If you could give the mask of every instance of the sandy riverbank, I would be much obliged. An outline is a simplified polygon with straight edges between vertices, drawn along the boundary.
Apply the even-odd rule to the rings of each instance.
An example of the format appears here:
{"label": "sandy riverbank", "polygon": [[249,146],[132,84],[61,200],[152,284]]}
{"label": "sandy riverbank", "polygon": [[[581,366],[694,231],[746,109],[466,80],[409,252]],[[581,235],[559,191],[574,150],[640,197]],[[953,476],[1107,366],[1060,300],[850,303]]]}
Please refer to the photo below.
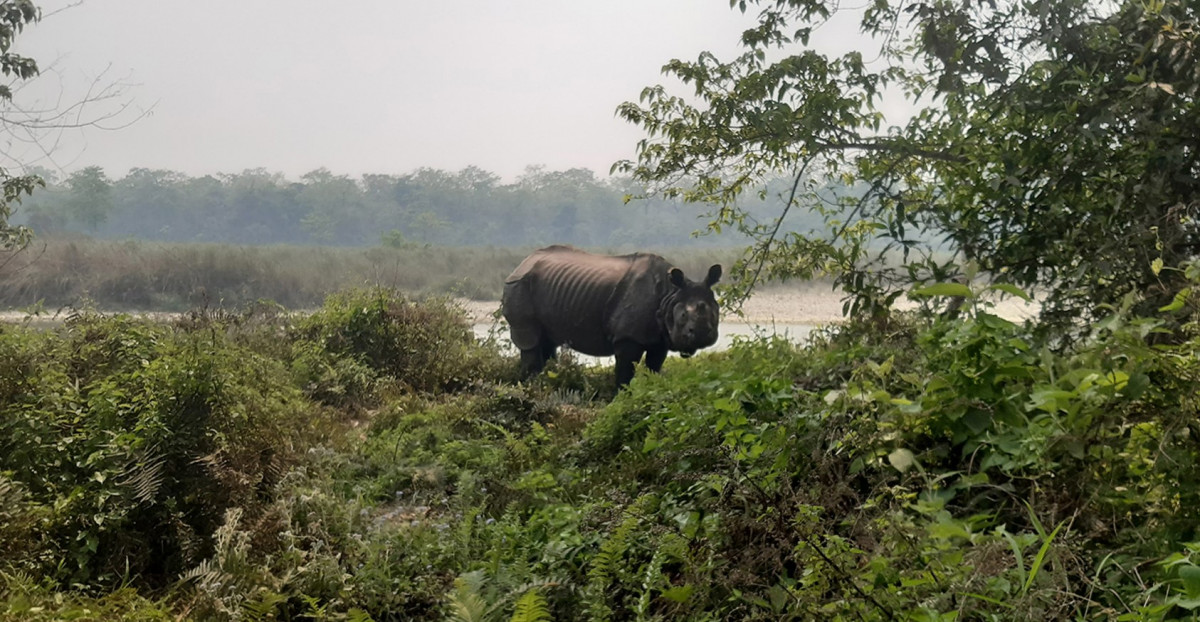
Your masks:
{"label": "sandy riverbank", "polygon": [[[842,321],[842,293],[831,291],[827,285],[815,285],[808,287],[771,288],[758,291],[743,305],[741,316],[730,314],[723,318],[723,322],[755,325],[786,324],[822,325]],[[1038,310],[1036,303],[1028,304],[1018,299],[1008,298],[996,304],[995,312],[1002,317],[1016,321],[1035,315]],[[476,301],[461,299],[460,303],[475,323],[488,323],[499,306],[499,301]],[[901,308],[914,306],[907,300],[899,304]]]}
{"label": "sandy riverbank", "polygon": [[[762,289],[756,292],[742,307],[741,315],[727,314],[722,321],[728,323],[745,324],[754,326],[785,325],[808,325],[813,326],[842,321],[842,293],[831,291],[827,285],[812,285],[795,287]],[[476,301],[463,298],[456,300],[474,324],[489,324],[499,307],[499,301]],[[1017,321],[1035,315],[1038,309],[1037,304],[1028,304],[1018,299],[1008,298],[996,304],[995,312],[1003,317]],[[26,314],[16,311],[0,311],[0,322],[20,322]],[[179,317],[177,313],[155,312],[134,313],[134,314],[164,321]],[[52,314],[42,317],[38,323],[56,323],[62,320],[64,316]],[[903,300],[899,307],[913,306],[911,302]]]}

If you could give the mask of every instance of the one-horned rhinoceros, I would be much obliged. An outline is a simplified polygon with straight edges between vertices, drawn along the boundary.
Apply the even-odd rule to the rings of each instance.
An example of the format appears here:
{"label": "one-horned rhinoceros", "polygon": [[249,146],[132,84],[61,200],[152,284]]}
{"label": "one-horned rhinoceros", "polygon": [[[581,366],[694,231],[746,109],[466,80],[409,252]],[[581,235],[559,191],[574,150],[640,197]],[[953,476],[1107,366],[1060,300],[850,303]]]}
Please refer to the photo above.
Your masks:
{"label": "one-horned rhinoceros", "polygon": [[633,378],[635,365],[644,355],[647,368],[659,372],[669,350],[680,352],[685,357],[718,341],[719,308],[711,288],[722,274],[721,265],[711,266],[703,282],[690,281],[680,270],[658,255],[642,253],[618,256],[595,255],[567,246],[555,245],[533,252],[506,278],[501,310],[510,326],[512,340],[521,353],[522,372],[527,376],[539,373],[548,359],[554,357],[559,344],[592,356],[616,356],[615,374],[618,388]]}

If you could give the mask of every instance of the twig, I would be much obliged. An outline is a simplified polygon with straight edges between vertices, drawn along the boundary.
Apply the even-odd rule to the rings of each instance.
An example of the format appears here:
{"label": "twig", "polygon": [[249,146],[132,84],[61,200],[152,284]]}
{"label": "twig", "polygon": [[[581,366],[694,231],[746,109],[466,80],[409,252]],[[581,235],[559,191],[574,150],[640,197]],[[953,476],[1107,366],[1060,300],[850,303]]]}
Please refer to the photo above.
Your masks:
{"label": "twig", "polygon": [[808,157],[798,170],[787,201],[781,214],[775,221],[774,227],[762,248],[754,274],[747,288],[747,292],[756,285],[772,245],[775,240],[783,222],[794,203],[794,199],[799,185],[815,155]]}

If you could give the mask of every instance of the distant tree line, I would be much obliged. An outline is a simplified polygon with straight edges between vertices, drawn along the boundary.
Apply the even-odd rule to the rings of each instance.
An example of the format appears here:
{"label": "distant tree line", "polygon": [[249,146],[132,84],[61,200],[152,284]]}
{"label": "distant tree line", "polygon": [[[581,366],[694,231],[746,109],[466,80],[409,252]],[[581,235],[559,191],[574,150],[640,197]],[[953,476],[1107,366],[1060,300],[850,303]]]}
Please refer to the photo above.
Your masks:
{"label": "distant tree line", "polygon": [[[741,244],[745,240],[710,236],[693,239],[692,232],[703,227],[705,207],[661,198],[625,200],[625,196],[640,196],[644,189],[627,177],[599,178],[587,168],[553,171],[531,166],[513,183],[503,183],[497,175],[473,166],[454,172],[425,168],[403,175],[369,174],[357,178],[318,169],[293,180],[282,174],[256,168],[238,173],[193,177],[174,171],[136,168],[120,179],[110,179],[100,167],[87,167],[62,178],[40,170],[48,186],[24,201],[14,221],[28,224],[39,235],[76,231],[100,238],[128,238],[175,242],[215,242],[241,244],[314,244],[338,246],[408,245],[412,244],[526,246],[557,242],[596,247],[628,247]],[[778,215],[781,199],[769,193],[747,209],[766,220]],[[821,222],[807,213],[793,213],[785,229],[807,231]]]}

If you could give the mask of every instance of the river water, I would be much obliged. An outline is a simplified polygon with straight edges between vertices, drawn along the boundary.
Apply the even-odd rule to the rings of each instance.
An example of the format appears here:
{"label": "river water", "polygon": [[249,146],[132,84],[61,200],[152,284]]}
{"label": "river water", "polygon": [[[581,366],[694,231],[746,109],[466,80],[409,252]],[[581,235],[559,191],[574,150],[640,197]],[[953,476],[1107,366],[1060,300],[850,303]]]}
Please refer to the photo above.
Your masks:
{"label": "river water", "polygon": [[[718,343],[700,352],[724,350],[729,347],[735,339],[762,336],[766,337],[777,335],[802,345],[806,341],[814,326],[806,324],[763,324],[721,323]],[[491,334],[496,334],[498,345],[507,352],[515,353],[506,327],[499,327],[492,323],[480,323],[473,326],[476,337],[484,340]],[[593,357],[575,353],[575,357],[582,362],[596,365],[612,363],[612,357]],[[679,356],[675,352],[670,356]]]}

